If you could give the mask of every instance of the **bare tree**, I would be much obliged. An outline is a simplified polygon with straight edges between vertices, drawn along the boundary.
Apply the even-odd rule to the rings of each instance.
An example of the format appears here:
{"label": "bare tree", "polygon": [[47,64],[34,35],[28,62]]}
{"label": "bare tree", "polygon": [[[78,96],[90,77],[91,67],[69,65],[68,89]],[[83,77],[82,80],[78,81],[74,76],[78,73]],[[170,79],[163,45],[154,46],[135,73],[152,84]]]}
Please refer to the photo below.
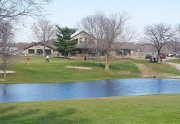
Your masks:
{"label": "bare tree", "polygon": [[174,31],[172,31],[171,27],[167,25],[163,24],[155,24],[157,25],[146,26],[144,31],[145,35],[146,35],[144,39],[146,43],[147,43],[153,46],[157,49],[158,53],[158,61],[160,64],[160,53],[161,49],[167,45],[168,44],[174,41],[175,40],[175,36]]}
{"label": "bare tree", "polygon": [[18,17],[30,16],[37,17],[42,16],[43,5],[47,4],[51,2],[51,0],[0,0],[0,21],[4,20],[8,21],[12,20],[16,20],[20,18]]}
{"label": "bare tree", "polygon": [[50,23],[52,22],[45,20],[40,20],[36,23],[33,23],[32,29],[35,37],[40,41],[43,43],[44,43],[43,56],[45,52],[45,48],[47,45],[47,41],[48,41],[53,38],[55,38],[57,30],[56,29],[54,25]]}
{"label": "bare tree", "polygon": [[[96,38],[97,42],[97,47],[98,51],[104,52],[106,57],[105,62],[105,70],[109,70],[109,61],[110,53],[120,47],[119,45],[121,45],[126,42],[130,40],[134,37],[134,32],[126,25],[128,18],[127,14],[124,13],[122,14],[117,13],[110,16],[107,16],[103,13],[99,12],[93,15],[89,16],[88,16],[82,19],[82,20],[79,24],[80,29],[87,31],[90,34]],[[118,44],[115,42],[119,42],[119,44]]]}
{"label": "bare tree", "polygon": [[[178,53],[179,54],[180,54],[180,53],[177,52],[179,52],[180,48],[180,24],[179,24],[175,27],[176,35],[176,41],[173,45],[174,52]],[[179,55],[179,56],[180,56],[180,55]]]}
{"label": "bare tree", "polygon": [[11,45],[14,34],[13,28],[12,24],[11,24],[8,22],[4,22],[2,23],[1,21],[0,26],[0,53],[2,60],[2,62],[1,67],[4,72],[4,77],[6,77],[6,71],[9,67],[13,66],[16,62],[16,58],[13,54],[14,52],[12,48],[11,50]]}
{"label": "bare tree", "polygon": [[13,27],[12,22],[14,21],[18,22],[19,21],[21,17],[28,17],[26,16],[35,17],[33,18],[41,17],[44,15],[43,12],[43,6],[46,4],[50,3],[52,0],[0,0],[0,42],[1,56],[3,64],[2,65],[4,72],[4,76],[6,76],[6,69],[14,64],[15,61],[13,60],[15,59],[11,52],[12,50],[10,46],[9,46],[11,41],[13,40],[13,36],[14,32],[12,31]]}

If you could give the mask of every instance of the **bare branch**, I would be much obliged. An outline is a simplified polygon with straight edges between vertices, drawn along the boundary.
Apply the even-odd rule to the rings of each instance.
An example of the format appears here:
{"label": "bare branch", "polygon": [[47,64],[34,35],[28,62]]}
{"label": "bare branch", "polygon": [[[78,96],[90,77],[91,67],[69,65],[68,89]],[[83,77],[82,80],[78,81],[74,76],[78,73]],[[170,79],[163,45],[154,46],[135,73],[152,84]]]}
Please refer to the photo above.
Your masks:
{"label": "bare branch", "polygon": [[9,21],[13,20],[17,20],[21,17],[26,16],[39,17],[41,16],[42,18],[43,12],[42,14],[43,10],[43,5],[48,4],[52,1],[50,0],[0,0],[0,21],[4,20]]}
{"label": "bare branch", "polygon": [[[134,38],[135,33],[128,27],[126,25],[127,20],[129,19],[126,13],[120,14],[118,13],[110,15],[112,16],[107,16],[103,13],[101,12],[99,12],[93,15],[89,16],[88,16],[82,19],[83,20],[79,23],[78,24],[80,29],[85,31],[87,32],[96,38],[97,43],[97,47],[96,47],[98,52],[105,52],[106,56],[106,65],[108,65],[104,68],[107,70],[109,70],[108,59],[110,55],[110,52],[118,48],[116,47],[118,46],[122,43],[124,43]],[[116,41],[120,43],[117,45]]]}
{"label": "bare branch", "polygon": [[158,59],[159,57],[158,61],[160,62],[160,50],[168,44],[172,42],[173,40],[174,42],[175,37],[175,33],[173,31],[170,26],[163,24],[156,24],[158,25],[146,26],[144,32],[146,36],[144,39],[145,43],[151,44],[152,45],[157,49],[158,53]]}

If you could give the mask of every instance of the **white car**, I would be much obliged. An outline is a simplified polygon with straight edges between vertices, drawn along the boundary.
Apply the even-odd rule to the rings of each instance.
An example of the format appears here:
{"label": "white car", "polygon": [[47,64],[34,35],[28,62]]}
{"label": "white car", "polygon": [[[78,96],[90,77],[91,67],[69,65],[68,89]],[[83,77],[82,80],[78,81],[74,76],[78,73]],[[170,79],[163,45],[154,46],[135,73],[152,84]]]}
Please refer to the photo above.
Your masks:
{"label": "white car", "polygon": [[169,57],[173,57],[173,53],[168,53],[167,57],[168,56]]}

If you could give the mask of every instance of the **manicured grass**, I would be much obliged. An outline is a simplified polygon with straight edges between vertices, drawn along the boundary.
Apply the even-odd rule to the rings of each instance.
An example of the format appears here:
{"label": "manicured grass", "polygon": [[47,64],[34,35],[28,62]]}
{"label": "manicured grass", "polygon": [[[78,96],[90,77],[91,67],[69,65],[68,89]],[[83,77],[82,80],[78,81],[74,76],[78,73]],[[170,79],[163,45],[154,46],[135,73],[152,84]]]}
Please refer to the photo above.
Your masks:
{"label": "manicured grass", "polygon": [[180,59],[170,59],[172,60],[167,60],[167,62],[177,63],[180,64]]}
{"label": "manicured grass", "polygon": [[[180,71],[171,66],[164,63],[150,63],[149,60],[138,60],[132,59],[118,60],[110,60],[110,71],[105,71],[104,68],[105,65],[103,60],[86,60],[88,61],[80,60],[71,60],[59,58],[55,58],[51,57],[50,59],[50,63],[46,63],[46,57],[30,57],[30,65],[27,65],[26,58],[27,57],[19,57],[18,59],[18,63],[14,66],[9,69],[17,72],[14,74],[7,74],[7,79],[6,77],[4,82],[1,81],[0,83],[45,83],[66,82],[86,81],[95,80],[113,79],[128,78],[138,78],[140,73],[141,73],[138,69],[134,63],[139,63],[144,64],[148,67],[150,67],[155,71],[159,72],[160,73],[168,73],[178,75],[180,75]],[[79,66],[90,67],[93,69],[91,70],[85,70],[79,69],[67,68],[67,66]],[[3,74],[0,74],[0,79],[3,79]]]}
{"label": "manicured grass", "polygon": [[[27,57],[20,57],[18,63],[14,66],[9,69],[17,72],[14,74],[8,74],[7,77],[3,83],[41,83],[62,82],[74,82],[79,81],[98,80],[107,79],[128,78],[136,78],[140,72],[136,66],[132,63],[131,62],[123,61],[114,62],[110,64],[110,71],[105,71],[104,68],[104,62],[100,61],[92,61],[76,60],[72,60],[57,58],[50,58],[50,62],[46,64],[46,58],[44,57],[30,57],[30,65],[27,65],[26,58]],[[81,66],[92,67],[92,70],[82,70],[78,69],[66,68],[68,66]],[[125,72],[123,71],[129,72],[130,73],[126,74],[120,72]],[[3,75],[1,73],[0,78],[3,78]]]}
{"label": "manicured grass", "polygon": [[178,75],[180,75],[180,71],[178,70],[174,67],[168,64],[164,63],[151,63],[147,62],[149,63],[142,63],[144,64],[149,67],[150,67],[155,71],[161,73],[168,73]]}
{"label": "manicured grass", "polygon": [[15,103],[0,103],[0,124],[10,123],[17,124],[15,123],[28,124],[33,124],[37,123],[48,124],[57,124],[55,123],[62,124],[180,124],[180,95],[176,94],[177,95],[160,95],[138,96],[112,97],[106,98],[98,98],[86,99],[72,100],[50,101],[31,102]]}
{"label": "manicured grass", "polygon": [[[171,74],[180,75],[180,71],[176,69],[176,68],[171,65],[164,63],[158,63],[154,62],[156,63],[151,62],[150,63],[148,59],[142,60],[131,59],[131,62],[136,63],[140,63],[146,65],[146,66],[151,68],[153,70],[160,73],[167,73]],[[176,59],[175,61],[179,62],[178,61],[180,62],[179,60],[177,61]]]}

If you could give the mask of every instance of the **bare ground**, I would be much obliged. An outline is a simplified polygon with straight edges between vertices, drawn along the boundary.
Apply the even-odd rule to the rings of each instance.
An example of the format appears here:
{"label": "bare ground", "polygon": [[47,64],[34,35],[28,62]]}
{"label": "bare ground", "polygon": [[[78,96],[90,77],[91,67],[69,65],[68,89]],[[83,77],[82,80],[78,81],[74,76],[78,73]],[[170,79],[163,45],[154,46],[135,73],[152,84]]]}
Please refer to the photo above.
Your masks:
{"label": "bare ground", "polygon": [[136,63],[135,64],[139,69],[142,73],[139,75],[143,78],[155,78],[153,77],[158,78],[180,78],[180,76],[172,75],[174,74],[164,73],[159,73],[154,71],[149,67],[145,66],[144,64]]}
{"label": "bare ground", "polygon": [[[6,70],[7,75],[9,73],[15,73],[15,71]],[[0,73],[4,73],[4,71],[0,70]]]}
{"label": "bare ground", "polygon": [[77,66],[68,66],[65,68],[72,68],[85,70],[92,70],[92,68],[91,67],[87,67]]}

